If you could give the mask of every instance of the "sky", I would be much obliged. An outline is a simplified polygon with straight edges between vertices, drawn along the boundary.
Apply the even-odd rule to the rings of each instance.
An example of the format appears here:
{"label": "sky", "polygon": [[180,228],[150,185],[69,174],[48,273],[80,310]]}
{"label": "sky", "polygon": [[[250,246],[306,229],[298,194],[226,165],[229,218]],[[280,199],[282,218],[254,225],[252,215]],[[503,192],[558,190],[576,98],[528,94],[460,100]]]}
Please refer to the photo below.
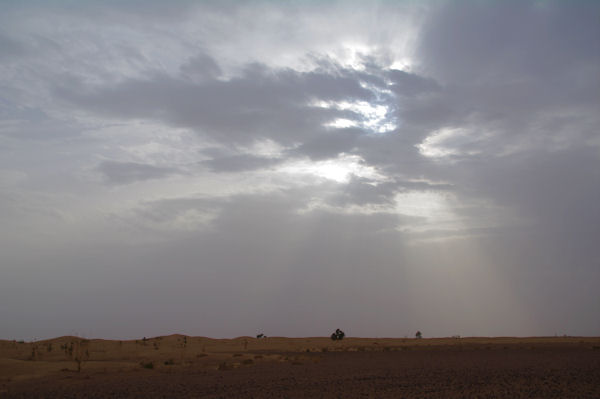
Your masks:
{"label": "sky", "polygon": [[600,3],[591,1],[177,1],[122,1],[0,1],[0,339],[38,339],[69,335],[121,339],[180,333],[197,336],[328,336],[338,327],[353,337],[412,337],[418,329],[424,337],[600,335]]}

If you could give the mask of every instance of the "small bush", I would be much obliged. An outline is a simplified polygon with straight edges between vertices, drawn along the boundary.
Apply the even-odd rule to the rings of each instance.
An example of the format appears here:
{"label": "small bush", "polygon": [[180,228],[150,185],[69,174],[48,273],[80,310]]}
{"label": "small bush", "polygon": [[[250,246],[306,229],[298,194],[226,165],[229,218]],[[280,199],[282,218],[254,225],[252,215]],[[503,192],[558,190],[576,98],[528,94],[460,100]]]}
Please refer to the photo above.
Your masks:
{"label": "small bush", "polygon": [[146,363],[142,362],[140,363],[143,368],[149,369],[153,369],[154,367],[154,366],[153,362],[148,362]]}
{"label": "small bush", "polygon": [[233,366],[228,364],[229,363],[224,362],[220,364],[219,365],[217,368],[219,370],[232,370],[233,368]]}
{"label": "small bush", "polygon": [[174,365],[174,361],[173,359],[169,359],[165,361],[164,364],[165,365],[169,366],[170,365]]}

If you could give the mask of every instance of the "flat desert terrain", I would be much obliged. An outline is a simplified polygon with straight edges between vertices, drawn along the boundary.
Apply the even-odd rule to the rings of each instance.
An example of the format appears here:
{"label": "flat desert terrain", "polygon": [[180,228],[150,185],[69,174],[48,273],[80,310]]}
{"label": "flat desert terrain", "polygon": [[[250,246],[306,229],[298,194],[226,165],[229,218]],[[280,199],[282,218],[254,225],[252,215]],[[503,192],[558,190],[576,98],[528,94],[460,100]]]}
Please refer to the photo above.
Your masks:
{"label": "flat desert terrain", "polygon": [[341,341],[333,341],[328,338],[255,338],[217,339],[173,335],[129,341],[85,340],[75,337],[66,337],[34,342],[0,341],[0,398],[331,398],[600,398],[600,338],[577,337],[519,338],[444,338],[438,339],[346,338]]}

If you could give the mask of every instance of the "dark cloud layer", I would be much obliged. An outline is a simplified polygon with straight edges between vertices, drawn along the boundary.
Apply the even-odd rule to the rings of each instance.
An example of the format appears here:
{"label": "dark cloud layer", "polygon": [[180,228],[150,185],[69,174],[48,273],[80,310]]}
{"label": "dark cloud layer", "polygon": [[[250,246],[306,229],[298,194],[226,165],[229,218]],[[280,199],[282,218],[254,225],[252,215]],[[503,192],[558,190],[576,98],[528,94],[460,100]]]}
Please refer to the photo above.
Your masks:
{"label": "dark cloud layer", "polygon": [[[321,125],[336,116],[342,116],[348,113],[334,110],[310,107],[309,102],[314,99],[326,101],[357,100],[370,101],[374,93],[362,87],[351,71],[342,71],[341,75],[320,71],[301,73],[290,70],[270,70],[264,65],[254,64],[247,67],[241,77],[225,81],[209,79],[196,83],[180,78],[174,78],[162,75],[154,76],[149,80],[137,80],[127,81],[111,88],[63,87],[56,88],[57,95],[75,105],[93,111],[124,118],[151,118],[173,125],[193,128],[218,140],[233,143],[247,143],[257,138],[270,138],[286,144],[316,136],[323,132]],[[214,68],[214,61],[208,68]]]}

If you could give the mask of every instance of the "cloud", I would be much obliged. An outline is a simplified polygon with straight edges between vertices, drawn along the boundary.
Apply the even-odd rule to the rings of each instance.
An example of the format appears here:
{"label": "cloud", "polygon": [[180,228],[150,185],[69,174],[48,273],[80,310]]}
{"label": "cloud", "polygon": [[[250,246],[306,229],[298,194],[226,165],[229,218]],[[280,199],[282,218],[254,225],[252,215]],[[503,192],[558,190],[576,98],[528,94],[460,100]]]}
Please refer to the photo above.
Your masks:
{"label": "cloud", "polygon": [[522,80],[545,80],[553,76],[569,75],[573,68],[579,69],[583,65],[597,64],[599,55],[589,49],[597,46],[592,39],[600,33],[600,28],[593,22],[597,15],[598,5],[590,2],[567,5],[552,1],[547,3],[529,2],[506,2],[490,4],[455,4],[448,2],[430,14],[427,29],[422,32],[420,43],[422,50],[419,54],[431,74],[456,83],[504,81],[518,77]]}
{"label": "cloud", "polygon": [[214,158],[201,163],[215,172],[234,172],[253,171],[260,169],[267,168],[281,162],[281,160],[270,158],[255,156],[247,154],[240,155],[237,155]]}
{"label": "cloud", "polygon": [[13,140],[36,141],[58,141],[79,136],[81,132],[76,124],[66,122],[48,115],[42,110],[38,108],[18,107],[11,103],[7,103],[0,107],[0,115],[5,117],[0,123],[0,135]]}
{"label": "cloud", "polygon": [[201,80],[206,79],[213,79],[219,77],[222,73],[221,69],[214,59],[206,54],[201,53],[196,56],[188,60],[185,64],[181,65],[180,70],[183,75],[192,79],[197,79]]}
{"label": "cloud", "polygon": [[339,154],[344,153],[351,153],[355,149],[357,137],[366,132],[357,128],[341,128],[339,129],[332,129],[328,131],[323,131],[321,135],[312,139],[305,140],[301,145],[289,151],[291,155],[307,155],[314,160],[320,160],[334,158]]}
{"label": "cloud", "polygon": [[[572,5],[563,5],[556,2],[540,3],[535,2],[480,4],[453,4],[448,2],[431,13],[420,38],[419,58],[423,73],[439,82],[440,90],[428,97],[407,105],[404,119],[409,123],[426,127],[430,130],[467,127],[488,138],[477,145],[484,154],[494,155],[531,149],[540,146],[563,146],[581,142],[594,134],[591,127],[598,124],[598,119],[590,109],[600,106],[600,99],[596,93],[600,90],[600,56],[598,44],[593,38],[600,34],[600,28],[592,21],[598,13],[598,6],[591,3]],[[557,128],[556,123],[567,117],[570,125],[568,129]],[[437,126],[431,126],[430,120],[436,121]]]}
{"label": "cloud", "polygon": [[324,130],[323,124],[343,113],[335,110],[310,107],[309,102],[314,99],[332,100],[370,100],[374,96],[372,92],[362,87],[350,71],[344,71],[338,76],[323,72],[302,73],[290,70],[270,70],[265,66],[256,64],[247,66],[243,76],[226,81],[212,79],[196,83],[163,75],[158,75],[146,80],[129,80],[112,87],[61,86],[54,89],[58,97],[86,110],[120,118],[150,118],[171,125],[191,128],[202,134],[206,134],[220,141],[241,144],[247,144],[258,138],[268,138],[288,145],[297,140],[315,136]]}
{"label": "cloud", "polygon": [[0,59],[6,59],[8,60],[12,57],[19,56],[25,53],[24,47],[21,43],[10,36],[1,31],[0,32]]}
{"label": "cloud", "polygon": [[163,178],[171,175],[180,173],[177,169],[152,165],[130,162],[104,161],[98,165],[97,169],[105,178],[108,183],[113,184],[128,184],[140,181]]}
{"label": "cloud", "polygon": [[389,89],[401,96],[411,98],[416,96],[439,91],[441,88],[439,84],[434,79],[421,76],[417,74],[399,70],[391,69],[384,74],[390,80]]}

